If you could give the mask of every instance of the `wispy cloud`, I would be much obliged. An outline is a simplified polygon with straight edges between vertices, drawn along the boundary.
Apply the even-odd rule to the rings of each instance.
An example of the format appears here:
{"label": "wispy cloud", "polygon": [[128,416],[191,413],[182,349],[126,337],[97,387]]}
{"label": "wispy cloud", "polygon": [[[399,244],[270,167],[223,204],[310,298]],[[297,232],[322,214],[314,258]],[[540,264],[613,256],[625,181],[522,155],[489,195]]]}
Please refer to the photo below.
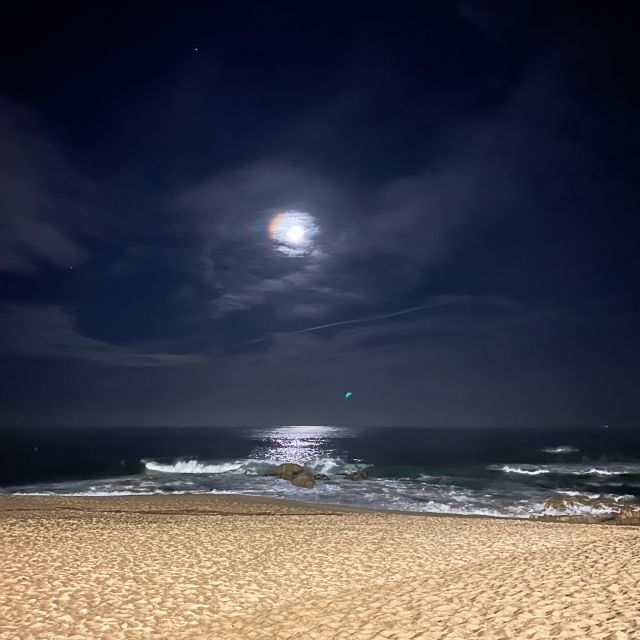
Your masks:
{"label": "wispy cloud", "polygon": [[298,330],[287,332],[284,333],[296,334],[313,332],[335,327],[357,324],[369,323],[397,317],[431,309],[458,304],[466,299],[463,295],[463,300],[458,297],[407,308],[388,313],[366,316],[358,318],[317,325]]}
{"label": "wispy cloud", "polygon": [[304,334],[333,328],[353,325],[373,323],[381,321],[437,308],[461,304],[468,302],[470,296],[462,295],[453,295],[449,296],[439,296],[427,303],[386,313],[365,316],[344,320],[321,324],[290,331],[279,332],[258,338],[242,342],[242,345],[259,343],[269,339],[273,335],[289,335]]}
{"label": "wispy cloud", "polygon": [[201,356],[166,353],[147,352],[137,349],[120,346],[85,336],[77,330],[73,317],[59,307],[50,305],[1,305],[0,310],[0,354],[7,356],[15,356],[60,359],[78,359],[106,365],[125,367],[160,367],[190,364],[204,360]]}
{"label": "wispy cloud", "polygon": [[64,155],[42,130],[40,123],[32,112],[13,103],[0,99],[0,214],[0,271],[33,272],[41,262],[64,266],[76,265],[86,259],[86,252],[80,240],[81,235],[87,232],[90,222],[86,207],[81,204],[88,190],[88,183],[72,169]]}

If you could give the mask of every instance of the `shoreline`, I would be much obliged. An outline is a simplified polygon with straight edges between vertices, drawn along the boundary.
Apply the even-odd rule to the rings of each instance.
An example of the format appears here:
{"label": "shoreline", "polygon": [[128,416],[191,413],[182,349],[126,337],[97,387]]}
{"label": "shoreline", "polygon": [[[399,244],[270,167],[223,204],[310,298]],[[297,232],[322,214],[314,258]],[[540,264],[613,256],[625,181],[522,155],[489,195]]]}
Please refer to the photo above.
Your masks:
{"label": "shoreline", "polygon": [[[201,506],[208,502],[225,505],[226,503],[270,507],[282,507],[292,509],[304,509],[308,512],[329,513],[335,515],[342,513],[366,513],[418,517],[433,517],[545,523],[582,525],[640,526],[640,512],[630,517],[608,517],[589,515],[548,515],[525,518],[479,514],[467,514],[396,510],[318,502],[310,502],[286,498],[229,493],[225,494],[186,494],[142,494],[99,496],[75,495],[0,494],[0,519],[7,513],[19,513],[70,510],[91,513],[105,513],[134,512],[132,508],[123,508],[116,510],[108,508],[88,508],[89,505],[105,505],[122,504],[126,507],[135,503],[154,503],[165,507],[166,511],[156,510],[154,514],[211,515],[224,515],[230,512],[223,510],[207,510]],[[191,503],[191,510],[167,508],[168,504],[181,502]],[[35,507],[10,507],[11,504],[19,504],[23,503],[39,505]],[[149,508],[144,508],[143,513],[153,513]]]}
{"label": "shoreline", "polygon": [[[481,518],[503,520],[528,520],[517,518],[478,514],[464,514],[395,510],[360,506],[344,505],[336,503],[312,502],[287,498],[228,493],[157,494],[126,494],[103,496],[75,495],[27,494],[0,494],[0,515],[11,510],[6,506],[13,502],[69,503],[74,502],[92,504],[119,502],[125,503],[142,502],[155,502],[167,504],[173,502],[190,502],[196,504],[200,502],[233,503],[239,502],[246,505],[262,505],[270,507],[278,506],[330,513],[334,515],[341,513],[370,513],[430,517]],[[44,506],[36,509],[19,508],[14,511],[33,511],[47,510]],[[89,511],[110,513],[110,509],[85,509]],[[173,513],[175,509],[168,509],[166,513]],[[210,513],[224,515],[224,511]],[[57,507],[60,509],[67,508],[80,509],[71,507]],[[194,509],[193,514],[197,515],[198,511]],[[207,514],[206,510],[202,512],[203,516]]]}

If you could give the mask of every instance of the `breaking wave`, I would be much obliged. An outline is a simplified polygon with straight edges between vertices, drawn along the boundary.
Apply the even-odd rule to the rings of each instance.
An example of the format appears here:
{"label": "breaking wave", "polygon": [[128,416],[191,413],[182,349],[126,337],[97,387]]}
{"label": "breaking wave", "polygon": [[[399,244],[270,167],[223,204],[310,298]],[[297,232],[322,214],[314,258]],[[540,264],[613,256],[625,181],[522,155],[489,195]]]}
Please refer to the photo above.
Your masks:
{"label": "breaking wave", "polygon": [[511,474],[529,475],[533,476],[547,474],[562,475],[585,476],[607,476],[630,475],[640,475],[640,464],[613,464],[601,467],[595,467],[588,465],[580,464],[562,465],[558,464],[536,465],[531,465],[523,464],[518,466],[506,465],[491,465],[487,468],[492,471],[500,471],[504,473]]}
{"label": "breaking wave", "polygon": [[[148,460],[143,461],[145,468],[149,471],[170,474],[241,474],[254,476],[261,475],[268,469],[281,463],[279,460],[242,459],[233,461],[211,462],[204,462],[192,459],[167,462]],[[304,466],[315,474],[323,474],[328,476],[346,474],[368,466],[363,464],[348,463],[339,458],[320,458],[315,460],[305,462]]]}
{"label": "breaking wave", "polygon": [[231,472],[239,470],[240,463],[232,462],[217,464],[204,464],[192,459],[193,460],[178,461],[170,464],[166,464],[153,461],[145,461],[145,465],[146,469],[163,473],[205,474],[214,474]]}
{"label": "breaking wave", "polygon": [[548,469],[540,468],[531,468],[513,467],[509,465],[505,465],[501,467],[497,467],[493,465],[488,468],[491,470],[496,470],[501,471],[505,473],[509,473],[525,475],[538,475],[551,473]]}

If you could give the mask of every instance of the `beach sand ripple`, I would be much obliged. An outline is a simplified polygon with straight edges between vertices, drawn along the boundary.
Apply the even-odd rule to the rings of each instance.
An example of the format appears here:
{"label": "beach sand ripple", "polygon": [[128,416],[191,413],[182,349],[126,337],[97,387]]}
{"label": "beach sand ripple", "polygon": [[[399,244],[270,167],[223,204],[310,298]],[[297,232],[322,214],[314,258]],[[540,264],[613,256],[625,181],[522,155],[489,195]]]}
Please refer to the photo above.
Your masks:
{"label": "beach sand ripple", "polygon": [[634,640],[640,639],[640,528],[599,525],[574,525],[479,518],[435,517],[369,512],[230,496],[166,496],[97,498],[27,497],[0,497],[0,640],[183,639],[423,639],[469,640],[478,638]]}

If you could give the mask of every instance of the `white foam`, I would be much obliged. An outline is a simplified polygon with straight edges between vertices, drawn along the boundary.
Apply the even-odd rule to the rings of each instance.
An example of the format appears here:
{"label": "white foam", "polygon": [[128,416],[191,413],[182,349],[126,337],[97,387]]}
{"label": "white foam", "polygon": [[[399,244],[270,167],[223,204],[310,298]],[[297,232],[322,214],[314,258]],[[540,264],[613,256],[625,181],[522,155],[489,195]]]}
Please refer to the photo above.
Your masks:
{"label": "white foam", "polygon": [[619,495],[608,493],[594,493],[571,490],[561,490],[557,489],[555,493],[572,497],[578,497],[585,498],[592,501],[604,499],[619,503],[619,502],[626,503],[637,503],[637,498],[630,494],[625,494]]}
{"label": "white foam", "polygon": [[[509,465],[505,465],[497,469],[505,473],[509,473],[535,476],[536,475],[546,474],[550,473],[549,469],[541,468],[530,468],[526,469],[521,467],[513,467]],[[493,470],[496,470],[494,467]]]}
{"label": "white foam", "polygon": [[555,447],[542,448],[542,451],[546,453],[553,454],[559,454],[574,453],[579,451],[579,449],[569,446],[559,446]]}
{"label": "white foam", "polygon": [[168,495],[198,495],[211,494],[234,495],[245,492],[240,491],[222,490],[195,491],[181,490],[176,490],[169,493],[161,490],[150,490],[138,491],[124,490],[102,491],[58,491],[22,492],[13,492],[9,495],[20,496],[55,496],[78,497],[106,497],[129,496]]}
{"label": "white foam", "polygon": [[329,475],[336,475],[346,473],[351,473],[359,469],[363,469],[370,465],[360,464],[353,464],[344,462],[341,458],[322,458],[315,460],[306,462],[305,467],[315,473]]}
{"label": "white foam", "polygon": [[630,475],[640,474],[640,465],[636,464],[627,464],[616,463],[601,467],[591,467],[587,465],[573,464],[554,464],[532,465],[524,464],[516,466],[508,465],[491,465],[487,468],[494,471],[501,471],[505,473],[528,475],[554,474],[559,475],[590,476],[607,476]]}
{"label": "white foam", "polygon": [[238,471],[242,465],[242,461],[219,463],[221,464],[204,464],[193,459],[191,460],[184,460],[169,464],[165,464],[153,461],[149,461],[145,462],[145,467],[149,470],[165,473],[205,474],[217,474]]}
{"label": "white foam", "polygon": [[573,490],[555,490],[556,493],[569,496],[574,497],[580,496],[592,500],[599,499],[602,495],[598,493],[590,493]]}
{"label": "white foam", "polygon": [[569,471],[573,475],[603,475],[607,476],[618,475],[624,475],[632,472],[629,471],[621,470],[614,470],[595,468],[591,468],[586,470]]}
{"label": "white foam", "polygon": [[[283,461],[272,459],[267,460],[255,459],[249,459],[211,463],[203,462],[193,459],[164,463],[152,460],[144,462],[146,469],[157,472],[183,474],[211,474],[240,473],[248,475],[260,475],[269,468],[282,463]],[[329,475],[337,475],[351,472],[365,468],[370,465],[348,463],[339,458],[321,458],[302,462],[305,467],[314,473]]]}
{"label": "white foam", "polygon": [[573,503],[564,505],[560,508],[544,505],[537,505],[534,510],[537,515],[568,516],[582,516],[605,515],[619,512],[619,510],[610,505],[598,504],[596,501],[592,504],[587,504],[580,502]]}
{"label": "white foam", "polygon": [[635,464],[614,463],[603,467],[590,467],[586,465],[579,465],[563,466],[557,467],[558,472],[570,475],[585,476],[596,475],[607,476],[630,475],[635,475],[640,474],[640,464]]}

